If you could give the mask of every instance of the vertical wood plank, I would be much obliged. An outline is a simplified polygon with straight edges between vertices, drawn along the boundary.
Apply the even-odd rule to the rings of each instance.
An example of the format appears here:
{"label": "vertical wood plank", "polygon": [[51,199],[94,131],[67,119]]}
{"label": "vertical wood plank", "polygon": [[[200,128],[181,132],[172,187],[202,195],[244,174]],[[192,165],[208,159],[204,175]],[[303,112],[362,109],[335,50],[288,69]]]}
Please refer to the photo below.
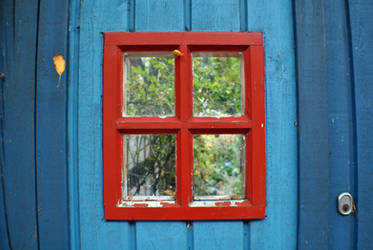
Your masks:
{"label": "vertical wood plank", "polygon": [[329,226],[329,199],[328,195],[318,195],[320,194],[329,194],[329,178],[330,174],[328,164],[328,95],[327,72],[325,40],[325,21],[323,1],[295,1],[295,8],[297,55],[298,97],[299,132],[299,162],[300,166],[299,173],[299,206],[298,249],[327,249],[329,238],[328,234]]}
{"label": "vertical wood plank", "polygon": [[192,31],[240,31],[240,0],[216,0],[212,1],[196,0],[191,0]]}
{"label": "vertical wood plank", "polygon": [[[183,1],[151,0],[136,0],[136,24],[135,31],[184,31],[185,21],[184,8],[185,7]],[[138,249],[186,249],[188,244],[187,230],[185,222],[174,221],[172,222],[136,222],[136,244]]]}
{"label": "vertical wood plank", "polygon": [[155,0],[136,0],[135,21],[136,26],[135,27],[135,32],[148,31],[184,31],[184,6],[182,1]]}
{"label": "vertical wood plank", "polygon": [[[6,210],[7,206],[6,205],[5,195],[4,170],[5,159],[4,144],[3,134],[4,128],[4,93],[5,75],[0,77],[0,146],[0,208],[0,249],[10,250],[10,246],[8,225],[8,220]],[[0,73],[5,73],[5,68],[6,62],[5,58],[6,54],[6,24],[5,11],[9,12],[9,6],[5,6],[5,0],[0,3],[0,40],[0,69]]]}
{"label": "vertical wood plank", "polygon": [[330,180],[329,181],[329,193],[323,193],[322,195],[328,196],[329,204],[329,233],[328,248],[333,249],[356,249],[355,240],[355,216],[342,216],[337,212],[336,205],[336,199],[341,192],[349,192],[354,195],[355,191],[354,181],[356,164],[355,159],[355,151],[353,98],[353,92],[350,48],[348,20],[348,13],[346,1],[342,0],[336,1],[324,1],[325,17],[326,47],[326,54],[328,90],[328,137]]}
{"label": "vertical wood plank", "polygon": [[8,223],[9,249],[38,249],[38,234],[35,183],[35,129],[34,125],[35,119],[34,115],[35,109],[35,67],[37,32],[38,1],[16,1],[6,0],[1,2],[2,35],[2,58],[4,62],[0,70],[4,73],[4,77],[0,79],[2,85],[2,103],[3,107],[2,122],[2,139],[1,146],[3,151],[2,160],[2,176],[6,205],[5,210],[0,213],[7,213]]}
{"label": "vertical wood plank", "polygon": [[297,132],[296,122],[297,118],[296,107],[296,92],[294,46],[293,15],[292,1],[263,1],[247,0],[247,26],[249,32],[263,32],[265,56],[266,128],[266,200],[267,204],[265,220],[250,221],[250,238],[249,242],[251,249],[296,249],[297,211]]}
{"label": "vertical wood plank", "polygon": [[187,228],[185,223],[179,222],[165,222],[160,221],[156,222],[136,222],[136,246],[138,250],[144,250],[151,249],[155,250],[159,249],[160,250],[187,249]]}
{"label": "vertical wood plank", "polygon": [[[231,0],[227,1],[221,0],[212,1],[192,0],[191,3],[192,31],[240,31],[240,0]],[[216,221],[212,222],[206,221],[195,221],[193,224],[192,236],[194,249],[204,249],[208,248],[213,249],[243,249],[244,236],[243,229],[243,221],[233,221],[229,222],[225,221]]]}
{"label": "vertical wood plank", "polygon": [[70,29],[69,36],[69,55],[67,68],[69,81],[67,83],[67,92],[68,90],[67,99],[67,117],[68,167],[68,189],[69,199],[68,203],[69,207],[69,216],[70,245],[70,249],[75,250],[80,249],[80,231],[79,208],[79,184],[78,147],[78,95],[79,65],[79,58],[80,18],[80,1],[70,1],[69,25]]}
{"label": "vertical wood plank", "polygon": [[373,85],[373,24],[371,20],[373,13],[373,2],[369,1],[357,0],[359,1],[348,1],[351,33],[351,44],[353,56],[354,83],[355,99],[356,127],[356,135],[357,143],[356,147],[357,153],[357,195],[356,199],[357,203],[357,249],[370,249],[373,245],[373,229],[372,225],[373,217],[372,209],[373,205],[373,197],[371,193],[373,189],[373,170],[372,166],[373,158]]}
{"label": "vertical wood plank", "polygon": [[37,63],[36,96],[36,156],[37,190],[39,237],[39,247],[42,249],[51,249],[57,246],[64,249],[69,248],[69,225],[68,204],[67,181],[67,159],[66,112],[67,92],[66,87],[68,74],[64,71],[59,86],[58,81],[59,77],[55,70],[53,63],[53,57],[60,53],[67,61],[68,57],[68,23],[69,1],[51,1],[40,1],[39,14]]}
{"label": "vertical wood plank", "polygon": [[222,249],[240,250],[244,249],[244,236],[249,237],[249,235],[244,235],[244,223],[235,221],[217,221],[211,222],[201,221],[194,223],[193,232],[193,236],[194,242],[193,249],[195,250],[214,249],[218,250],[219,249],[224,250]]}
{"label": "vertical wood plank", "polygon": [[132,235],[135,231],[130,229],[129,223],[124,221],[119,222],[111,221],[105,221],[103,205],[102,146],[102,74],[103,40],[102,32],[110,32],[129,31],[129,14],[128,12],[133,1],[127,0],[100,1],[96,0],[88,0],[81,2],[80,25],[79,64],[78,108],[78,145],[79,197],[81,244],[80,242],[81,249],[130,249],[134,244]]}

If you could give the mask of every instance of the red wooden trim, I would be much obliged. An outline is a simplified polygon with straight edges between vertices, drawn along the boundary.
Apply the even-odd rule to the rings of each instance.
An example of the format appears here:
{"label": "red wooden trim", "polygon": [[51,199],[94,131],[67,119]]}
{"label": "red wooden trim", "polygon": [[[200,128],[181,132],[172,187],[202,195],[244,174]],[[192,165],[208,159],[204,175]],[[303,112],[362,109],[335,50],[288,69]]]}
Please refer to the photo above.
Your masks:
{"label": "red wooden trim", "polygon": [[193,145],[192,136],[190,132],[186,129],[182,129],[179,135],[178,148],[178,159],[180,159],[180,165],[177,167],[180,167],[178,179],[177,186],[177,200],[183,207],[187,207],[192,200],[193,174],[193,167],[192,169],[193,161]]}
{"label": "red wooden trim", "polygon": [[146,130],[163,130],[161,129],[170,130],[175,130],[183,128],[196,129],[224,129],[222,128],[231,129],[250,129],[252,126],[252,120],[242,121],[235,120],[233,121],[219,121],[214,119],[210,120],[199,120],[192,119],[186,122],[183,122],[174,118],[164,118],[166,119],[158,118],[149,118],[136,120],[136,119],[119,118],[116,123],[116,128],[121,131],[132,130],[137,130],[141,129]]}
{"label": "red wooden trim", "polygon": [[264,63],[264,48],[261,46],[252,46],[250,49],[250,60],[251,76],[250,80],[251,88],[251,100],[253,127],[251,132],[252,148],[252,170],[251,168],[252,195],[251,202],[255,205],[265,205],[265,181],[266,177],[265,166],[265,97]]}
{"label": "red wooden trim", "polygon": [[182,44],[187,45],[258,45],[263,45],[262,33],[253,32],[251,33],[227,32],[169,32],[165,33],[161,32],[140,32],[136,33],[116,32],[111,33],[105,33],[104,36],[106,45],[114,45],[118,46],[127,45],[132,45],[136,46],[141,45],[178,45]]}
{"label": "red wooden trim", "polygon": [[122,87],[122,52],[118,47],[105,45],[104,49],[103,70],[103,98],[104,96],[103,105],[103,153],[104,171],[103,175],[104,187],[104,206],[116,204],[121,200],[122,174],[122,136],[116,131],[116,127],[114,122],[121,114],[121,96],[115,93],[121,93]]}
{"label": "red wooden trim", "polygon": [[[265,218],[265,150],[264,79],[264,50],[262,44],[262,35],[258,33],[204,32],[182,33],[183,32],[165,33],[106,33],[104,45],[103,94],[103,150],[104,172],[104,196],[105,218],[109,220],[177,220],[248,219]],[[177,191],[175,204],[164,203],[162,207],[145,207],[149,204],[137,204],[132,207],[122,207],[116,206],[121,202],[123,158],[122,140],[123,134],[159,134],[176,134],[177,159],[176,165]],[[229,202],[218,202],[212,207],[188,207],[192,200],[193,176],[193,134],[246,134],[246,195],[248,200],[229,207]],[[122,117],[122,99],[123,51],[171,51],[176,48],[184,54],[175,58],[175,117]],[[192,117],[192,70],[191,51],[240,51],[244,52],[245,74],[245,116],[216,118],[212,117]]]}
{"label": "red wooden trim", "polygon": [[105,218],[108,220],[231,220],[254,219],[261,219],[265,217],[265,206],[256,206],[248,205],[250,206],[232,207],[162,207],[158,208],[150,207],[139,207],[135,208],[121,207],[105,207]]}

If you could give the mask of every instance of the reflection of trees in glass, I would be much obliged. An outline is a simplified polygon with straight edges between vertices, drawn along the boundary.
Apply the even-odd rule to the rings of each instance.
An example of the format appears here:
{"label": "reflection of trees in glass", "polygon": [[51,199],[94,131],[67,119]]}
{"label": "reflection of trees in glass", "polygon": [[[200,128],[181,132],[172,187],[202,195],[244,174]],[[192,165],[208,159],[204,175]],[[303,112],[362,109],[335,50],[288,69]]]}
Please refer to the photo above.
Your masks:
{"label": "reflection of trees in glass", "polygon": [[127,57],[125,61],[126,65],[127,80],[125,85],[126,93],[126,115],[135,116],[170,115],[174,115],[174,59],[166,57]]}
{"label": "reflection of trees in glass", "polygon": [[194,96],[193,111],[195,116],[220,116],[241,115],[241,82],[240,78],[241,72],[241,65],[239,57],[193,57],[193,98]]}
{"label": "reflection of trees in glass", "polygon": [[213,195],[242,195],[242,178],[241,169],[242,163],[241,161],[243,152],[244,154],[242,135],[198,135],[194,137],[194,191],[196,196]]}
{"label": "reflection of trees in glass", "polygon": [[137,195],[146,196],[152,196],[169,195],[174,196],[176,184],[175,183],[175,135],[126,135],[127,163],[127,182],[128,196],[133,196]]}
{"label": "reflection of trees in glass", "polygon": [[[174,196],[176,190],[175,167],[175,155],[176,148],[174,135],[126,135],[130,139],[126,142],[127,190],[128,196],[144,195],[149,196],[169,195]],[[126,83],[125,87],[126,101],[126,115],[131,116],[174,115],[174,59],[166,57],[138,57],[131,55],[126,58]],[[194,114],[221,116],[234,115],[241,115],[241,109],[240,57],[193,57]],[[226,137],[216,137],[216,142],[210,147],[211,141],[208,137],[198,136],[194,138],[194,160],[198,167],[195,173],[195,189],[196,195],[213,195],[222,193],[229,194],[241,194],[242,188],[240,153],[242,136],[234,136],[230,135]]]}

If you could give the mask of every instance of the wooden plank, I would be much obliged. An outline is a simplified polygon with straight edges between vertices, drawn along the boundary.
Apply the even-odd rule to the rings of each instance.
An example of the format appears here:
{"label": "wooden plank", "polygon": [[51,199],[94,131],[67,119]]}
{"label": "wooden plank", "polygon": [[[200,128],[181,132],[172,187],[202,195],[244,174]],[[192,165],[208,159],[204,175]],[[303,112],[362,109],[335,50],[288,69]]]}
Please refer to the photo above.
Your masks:
{"label": "wooden plank", "polygon": [[327,249],[329,239],[328,235],[329,225],[329,199],[328,195],[319,195],[329,193],[328,143],[328,93],[327,70],[325,44],[325,18],[323,10],[323,1],[318,0],[316,1],[295,1],[295,8],[297,55],[298,97],[299,132],[299,211],[298,244],[298,249]]}
{"label": "wooden plank", "polygon": [[80,236],[81,234],[80,245],[81,249],[130,249],[135,243],[133,243],[135,230],[131,229],[128,222],[123,222],[105,221],[104,216],[103,200],[102,151],[102,103],[101,99],[102,91],[102,74],[103,40],[102,32],[112,32],[129,31],[129,17],[130,1],[117,0],[109,1],[88,0],[81,3],[80,24],[80,39],[73,42],[79,42],[79,54],[72,55],[72,60],[79,61],[79,82],[74,82],[70,84],[78,84],[78,103],[79,107],[77,117],[78,129],[77,133],[78,139],[78,160],[79,184]]}
{"label": "wooden plank", "polygon": [[[193,248],[195,250],[214,249],[218,250],[219,249],[235,249],[240,250],[244,249],[244,223],[240,222],[228,221],[224,222],[220,221],[213,222],[195,222],[193,229],[193,237],[194,241]],[[250,237],[247,234],[246,237]]]}
{"label": "wooden plank", "polygon": [[4,58],[3,70],[5,75],[1,82],[3,89],[2,96],[3,106],[2,131],[3,135],[2,146],[4,151],[3,168],[3,181],[6,205],[5,210],[8,220],[9,249],[38,249],[38,231],[36,207],[35,180],[35,129],[34,125],[35,101],[35,66],[37,35],[37,25],[38,1],[15,1],[7,0],[1,2],[1,16],[3,24],[1,31],[4,36],[2,54]]}
{"label": "wooden plank", "polygon": [[187,243],[187,228],[185,222],[164,222],[160,221],[158,222],[146,222],[136,223],[136,243],[137,250],[144,250],[148,249],[161,250],[186,249]]}
{"label": "wooden plank", "polygon": [[357,202],[357,249],[368,249],[373,247],[373,229],[372,225],[373,217],[372,209],[373,205],[373,197],[371,193],[373,189],[373,170],[372,166],[373,158],[373,97],[373,23],[370,21],[373,14],[373,2],[364,0],[348,1],[349,6],[351,37],[351,44],[353,56],[353,60],[355,101],[356,127],[356,137],[357,143],[356,147],[357,157],[357,166],[356,170],[357,180],[357,194],[356,198]]}
{"label": "wooden plank", "polygon": [[[193,32],[198,31],[240,31],[240,6],[238,0],[220,1],[222,0],[212,1],[191,0],[191,28]],[[242,228],[243,228],[243,221],[221,222],[217,221],[211,222],[207,222],[195,221],[191,230],[193,242],[191,242],[193,249],[222,249],[226,246],[231,248],[235,245],[242,249],[243,238],[244,236]]]}
{"label": "wooden plank", "polygon": [[349,192],[355,195],[354,170],[356,166],[355,157],[354,123],[353,98],[353,92],[349,35],[348,17],[346,1],[342,0],[336,1],[324,1],[324,8],[325,16],[326,48],[327,77],[328,85],[328,131],[329,165],[330,176],[329,183],[329,193],[325,192],[319,195],[327,196],[329,201],[329,215],[328,246],[331,249],[356,249],[355,240],[355,216],[342,216],[337,212],[336,201],[337,197],[343,192]]}
{"label": "wooden plank", "polygon": [[36,155],[38,208],[39,240],[39,247],[42,249],[50,249],[56,246],[66,249],[69,247],[69,229],[67,181],[67,149],[66,134],[67,130],[66,125],[67,78],[67,72],[63,73],[59,83],[59,77],[54,67],[53,61],[53,57],[60,53],[67,61],[68,51],[68,21],[69,1],[52,1],[46,0],[40,2],[39,10],[38,43],[37,59],[36,100]]}
{"label": "wooden plank", "polygon": [[297,118],[296,107],[296,90],[295,71],[293,18],[292,1],[265,1],[247,0],[247,31],[252,32],[263,32],[264,41],[265,61],[266,139],[266,199],[267,203],[266,212],[266,218],[262,220],[251,221],[246,231],[250,233],[249,239],[246,244],[250,245],[251,249],[296,249],[297,211],[297,131],[296,122]]}
{"label": "wooden plank", "polygon": [[133,30],[137,32],[146,31],[184,31],[184,7],[182,1],[155,0],[136,0],[135,9],[135,30]]}
{"label": "wooden plank", "polygon": [[[6,205],[4,183],[4,164],[5,158],[4,145],[3,134],[4,112],[4,97],[3,99],[5,76],[5,53],[0,53],[0,101],[0,164],[0,249],[10,250],[9,232],[8,225],[8,220],[6,210]],[[10,11],[5,4],[5,1],[0,2],[0,3],[0,30],[6,31],[6,24],[5,11]],[[6,51],[6,32],[0,32],[0,51]]]}
{"label": "wooden plank", "polygon": [[216,0],[212,1],[196,0],[192,0],[191,3],[192,23],[191,21],[192,31],[240,31],[240,0]]}
{"label": "wooden plank", "polygon": [[[135,31],[184,31],[184,5],[182,1],[150,0],[136,0],[136,22]],[[174,249],[176,248],[183,249],[187,247],[187,231],[185,222],[174,221],[176,222],[136,222],[136,244],[139,249]],[[162,229],[156,235],[152,236],[150,235],[155,234],[154,228]],[[159,239],[168,239],[163,241]]]}
{"label": "wooden plank", "polygon": [[70,5],[69,22],[69,26],[70,30],[69,35],[69,62],[67,66],[67,71],[69,80],[67,89],[68,93],[67,108],[67,126],[68,134],[67,132],[68,152],[68,183],[69,203],[70,245],[70,249],[76,250],[80,248],[80,231],[79,208],[79,184],[78,147],[78,91],[79,69],[79,55],[80,13],[80,1],[71,1]]}

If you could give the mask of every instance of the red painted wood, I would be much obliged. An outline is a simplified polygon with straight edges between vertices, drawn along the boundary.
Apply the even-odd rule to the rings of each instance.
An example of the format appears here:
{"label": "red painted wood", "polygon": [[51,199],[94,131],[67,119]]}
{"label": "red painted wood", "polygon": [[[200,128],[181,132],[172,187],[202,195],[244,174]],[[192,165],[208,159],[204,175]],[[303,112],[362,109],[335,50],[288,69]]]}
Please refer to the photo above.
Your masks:
{"label": "red painted wood", "polygon": [[[104,196],[105,218],[109,220],[178,220],[249,219],[264,218],[265,214],[265,126],[264,97],[264,52],[262,44],[262,35],[258,33],[246,33],[220,32],[214,33],[202,32],[184,33],[180,32],[170,33],[160,33],[106,33],[104,46],[103,93],[103,150],[104,172]],[[177,151],[176,170],[177,185],[176,189],[176,203],[172,204],[165,202],[158,207],[148,207],[147,203],[138,203],[132,207],[120,207],[116,206],[121,202],[122,175],[123,163],[122,134],[176,134]],[[193,134],[246,134],[246,200],[242,202],[236,202],[236,206],[231,206],[230,202],[222,201],[217,202],[214,207],[188,207],[192,199],[193,175]],[[176,48],[184,54],[175,58],[175,117],[122,117],[121,109],[122,105],[122,77],[123,51],[171,51]],[[191,51],[240,51],[244,52],[245,74],[245,115],[240,117],[192,117],[193,92]]]}
{"label": "red painted wood", "polygon": [[250,52],[250,66],[251,72],[250,79],[251,91],[250,95],[251,103],[251,117],[253,122],[253,126],[250,133],[251,135],[251,148],[252,154],[250,159],[252,163],[251,170],[252,198],[250,199],[253,205],[265,205],[265,180],[266,176],[265,171],[265,91],[264,68],[264,48],[261,46],[252,46],[249,48]]}
{"label": "red painted wood", "polygon": [[105,45],[104,49],[103,72],[104,83],[103,86],[103,96],[107,96],[103,103],[103,154],[104,170],[103,174],[104,184],[104,206],[112,206],[120,201],[121,197],[122,159],[122,135],[117,131],[115,122],[117,118],[121,116],[121,95],[119,94],[122,90],[122,65],[123,63],[121,50],[116,46],[109,46]]}
{"label": "red painted wood", "polygon": [[[254,219],[255,218],[263,218],[265,213],[265,206],[259,206],[247,205],[249,206],[225,207],[164,207],[160,208],[148,207],[136,207],[132,208],[120,207],[109,207],[105,208],[105,218],[108,220],[176,220],[240,220],[246,218]],[[247,216],[249,212],[251,216]]]}
{"label": "red painted wood", "polygon": [[179,45],[183,44],[196,45],[225,45],[229,46],[234,45],[243,45],[247,46],[254,45],[263,45],[262,38],[262,34],[254,32],[252,33],[220,32],[168,32],[167,34],[160,32],[142,32],[136,33],[114,32],[112,33],[105,33],[105,44],[108,45],[117,45],[115,46],[132,45],[136,46],[143,45]]}

